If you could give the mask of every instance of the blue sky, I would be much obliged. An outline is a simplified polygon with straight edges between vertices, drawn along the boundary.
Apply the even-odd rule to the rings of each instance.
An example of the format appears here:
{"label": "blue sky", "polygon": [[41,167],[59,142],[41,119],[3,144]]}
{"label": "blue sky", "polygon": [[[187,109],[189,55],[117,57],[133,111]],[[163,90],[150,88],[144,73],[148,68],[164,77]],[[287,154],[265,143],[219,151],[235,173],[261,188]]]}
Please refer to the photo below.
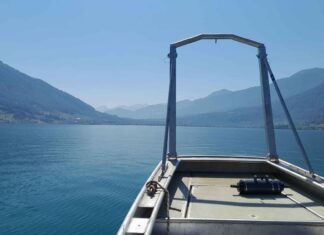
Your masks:
{"label": "blue sky", "polygon": [[[113,106],[124,104],[152,104],[166,101],[168,82],[168,63],[167,56],[169,43],[200,33],[233,33],[265,43],[267,47],[270,62],[277,77],[285,77],[303,69],[315,67],[324,67],[324,1],[305,0],[283,1],[187,1],[134,1],[83,1],[79,0],[63,1],[11,1],[0,1],[0,60],[34,77],[40,78],[51,84],[80,98],[95,107],[100,105]],[[216,90],[224,88],[235,90],[259,84],[258,69],[255,49],[229,41],[220,41],[216,44],[210,40],[178,49],[178,99],[191,99],[204,96]]]}

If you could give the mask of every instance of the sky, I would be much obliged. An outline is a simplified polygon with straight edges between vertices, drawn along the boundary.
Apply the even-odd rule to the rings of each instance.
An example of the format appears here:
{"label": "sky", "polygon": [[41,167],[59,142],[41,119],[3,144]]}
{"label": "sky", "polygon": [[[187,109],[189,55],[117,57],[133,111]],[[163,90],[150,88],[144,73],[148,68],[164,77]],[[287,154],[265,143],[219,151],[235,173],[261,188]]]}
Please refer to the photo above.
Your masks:
{"label": "sky", "polygon": [[[169,76],[167,55],[170,43],[202,33],[232,33],[264,43],[267,48],[268,57],[277,78],[287,77],[303,69],[318,67],[324,67],[324,1],[307,0],[237,1],[232,0],[196,1],[187,0],[179,1],[131,0],[127,1],[71,0],[40,1],[33,0],[25,1],[0,1],[0,60],[33,77],[39,78],[58,88],[67,92],[96,107],[101,106],[113,107],[119,105],[152,104],[166,102]],[[214,91],[221,89],[237,90],[260,84],[256,49],[230,41],[201,41],[178,50],[177,67],[177,100],[193,99],[205,96]]]}

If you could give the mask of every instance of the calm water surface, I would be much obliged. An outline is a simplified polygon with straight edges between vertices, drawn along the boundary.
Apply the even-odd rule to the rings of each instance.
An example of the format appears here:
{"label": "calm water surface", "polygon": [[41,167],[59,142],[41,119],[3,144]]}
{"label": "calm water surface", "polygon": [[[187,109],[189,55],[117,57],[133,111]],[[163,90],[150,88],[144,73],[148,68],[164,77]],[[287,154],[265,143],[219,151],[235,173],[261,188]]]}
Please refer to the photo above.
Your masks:
{"label": "calm water surface", "polygon": [[[114,234],[119,226],[142,185],[160,159],[161,154],[164,127],[133,126],[89,126],[67,125],[0,125],[0,234]],[[262,129],[246,129],[178,127],[178,154],[236,154],[245,155],[250,154],[265,155],[264,133]],[[324,131],[300,131],[301,135],[316,171],[324,176]],[[301,156],[298,152],[292,136],[289,130],[277,130],[278,151],[281,157],[299,165],[304,166]]]}

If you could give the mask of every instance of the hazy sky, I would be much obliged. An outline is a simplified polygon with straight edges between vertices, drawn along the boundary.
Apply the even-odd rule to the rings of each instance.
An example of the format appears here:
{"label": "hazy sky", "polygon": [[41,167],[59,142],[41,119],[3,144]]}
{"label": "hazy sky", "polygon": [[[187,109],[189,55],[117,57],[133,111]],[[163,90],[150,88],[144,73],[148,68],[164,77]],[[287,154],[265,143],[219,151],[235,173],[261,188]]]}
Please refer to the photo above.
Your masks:
{"label": "hazy sky", "polygon": [[[200,33],[233,33],[265,43],[267,47],[270,62],[277,77],[285,77],[305,68],[324,67],[324,1],[297,0],[291,1],[242,1],[165,1],[140,0],[120,1],[98,1],[94,0],[56,1],[15,1],[0,1],[0,60],[34,77],[41,78],[54,86],[70,93],[96,107],[100,105],[112,106],[124,104],[152,104],[166,101],[168,82],[168,61],[167,56],[169,43]],[[213,91],[224,88],[236,90],[258,84],[258,68],[255,49],[229,41],[220,41],[216,43],[207,40],[178,50],[178,99],[203,97]]]}

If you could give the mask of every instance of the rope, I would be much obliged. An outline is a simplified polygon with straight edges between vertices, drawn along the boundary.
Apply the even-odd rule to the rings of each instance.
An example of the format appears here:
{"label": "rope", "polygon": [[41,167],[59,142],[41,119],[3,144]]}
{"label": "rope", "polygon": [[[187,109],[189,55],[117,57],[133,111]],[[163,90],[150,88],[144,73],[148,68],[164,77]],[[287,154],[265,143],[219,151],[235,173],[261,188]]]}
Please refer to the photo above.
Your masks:
{"label": "rope", "polygon": [[167,231],[169,231],[169,218],[170,220],[169,211],[170,206],[169,202],[170,200],[169,191],[165,188],[159,183],[156,181],[148,181],[146,184],[146,193],[151,197],[153,197],[159,188],[165,192],[166,198],[166,206],[167,224]]}

